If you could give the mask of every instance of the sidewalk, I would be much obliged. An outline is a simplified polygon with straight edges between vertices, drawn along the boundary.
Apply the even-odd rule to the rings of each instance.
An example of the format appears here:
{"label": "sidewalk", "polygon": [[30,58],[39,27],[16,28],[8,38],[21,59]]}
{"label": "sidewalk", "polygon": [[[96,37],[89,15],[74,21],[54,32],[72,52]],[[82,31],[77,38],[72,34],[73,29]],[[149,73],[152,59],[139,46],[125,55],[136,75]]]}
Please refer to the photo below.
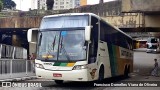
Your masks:
{"label": "sidewalk", "polygon": [[28,80],[37,79],[37,76],[31,76],[27,77],[23,77],[17,78],[13,78],[1,80],[0,81],[1,82],[14,81],[21,81]]}
{"label": "sidewalk", "polygon": [[132,73],[128,76],[132,77],[129,79],[124,81],[160,81],[160,76],[156,77],[157,76],[145,75],[140,75],[136,73]]}

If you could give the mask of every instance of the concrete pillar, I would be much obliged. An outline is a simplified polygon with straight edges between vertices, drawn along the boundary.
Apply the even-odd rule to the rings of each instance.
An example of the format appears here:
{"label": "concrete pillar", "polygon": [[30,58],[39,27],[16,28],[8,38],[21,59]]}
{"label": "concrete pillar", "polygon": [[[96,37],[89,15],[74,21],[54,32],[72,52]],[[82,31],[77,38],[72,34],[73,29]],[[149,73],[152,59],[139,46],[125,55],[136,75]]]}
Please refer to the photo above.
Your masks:
{"label": "concrete pillar", "polygon": [[29,43],[29,55],[31,55],[33,53],[37,54],[36,53],[36,43]]}

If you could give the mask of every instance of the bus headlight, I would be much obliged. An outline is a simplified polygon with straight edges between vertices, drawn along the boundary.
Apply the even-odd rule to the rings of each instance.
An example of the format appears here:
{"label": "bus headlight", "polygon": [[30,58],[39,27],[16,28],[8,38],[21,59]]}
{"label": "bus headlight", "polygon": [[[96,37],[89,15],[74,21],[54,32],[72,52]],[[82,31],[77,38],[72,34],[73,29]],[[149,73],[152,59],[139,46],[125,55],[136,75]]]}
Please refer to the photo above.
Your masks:
{"label": "bus headlight", "polygon": [[87,65],[77,65],[75,66],[74,66],[72,70],[77,70],[86,69],[87,67]]}
{"label": "bus headlight", "polygon": [[36,63],[36,67],[39,68],[44,69],[43,65],[38,63]]}

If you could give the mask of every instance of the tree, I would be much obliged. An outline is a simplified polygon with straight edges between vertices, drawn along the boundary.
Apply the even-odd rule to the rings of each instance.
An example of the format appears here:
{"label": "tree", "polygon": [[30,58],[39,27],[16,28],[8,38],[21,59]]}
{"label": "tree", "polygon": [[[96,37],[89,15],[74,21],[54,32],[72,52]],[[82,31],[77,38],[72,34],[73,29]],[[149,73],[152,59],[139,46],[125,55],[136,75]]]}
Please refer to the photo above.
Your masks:
{"label": "tree", "polygon": [[2,10],[3,6],[2,0],[0,0],[0,12]]}
{"label": "tree", "polygon": [[53,9],[54,1],[55,0],[46,0],[47,8],[47,10],[52,10]]}
{"label": "tree", "polygon": [[11,9],[15,7],[16,7],[16,3],[14,1],[10,0],[3,0],[4,9],[5,8]]}
{"label": "tree", "polygon": [[15,7],[16,7],[16,5],[14,1],[11,1],[10,4],[12,8]]}

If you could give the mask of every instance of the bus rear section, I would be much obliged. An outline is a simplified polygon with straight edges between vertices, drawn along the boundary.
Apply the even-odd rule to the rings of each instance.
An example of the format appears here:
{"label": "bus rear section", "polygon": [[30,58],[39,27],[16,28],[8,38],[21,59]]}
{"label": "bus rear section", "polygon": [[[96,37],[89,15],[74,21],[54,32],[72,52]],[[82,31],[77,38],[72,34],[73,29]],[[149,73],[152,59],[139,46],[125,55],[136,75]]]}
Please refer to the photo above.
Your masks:
{"label": "bus rear section", "polygon": [[160,52],[159,39],[160,38],[154,38],[156,37],[152,38],[148,38],[146,45],[147,43],[147,48],[146,52],[149,53],[159,53]]}

